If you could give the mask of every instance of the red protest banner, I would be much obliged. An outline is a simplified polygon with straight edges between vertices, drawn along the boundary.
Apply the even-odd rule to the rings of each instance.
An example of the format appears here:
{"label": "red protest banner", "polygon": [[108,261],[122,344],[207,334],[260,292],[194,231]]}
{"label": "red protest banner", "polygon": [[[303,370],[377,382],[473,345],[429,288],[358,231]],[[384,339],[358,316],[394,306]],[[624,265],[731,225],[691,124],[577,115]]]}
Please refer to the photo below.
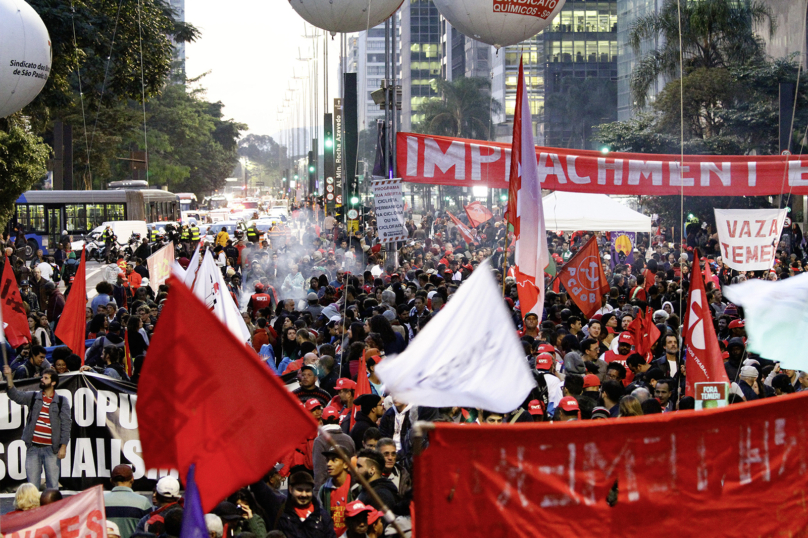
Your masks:
{"label": "red protest banner", "polygon": [[[800,536],[808,527],[808,511],[804,510],[804,493],[808,485],[808,419],[804,413],[808,394],[797,394],[709,410],[676,412],[623,419],[500,426],[476,426],[435,423],[435,431],[429,433],[429,446],[415,461],[416,534],[420,536],[507,537],[561,537],[599,535],[614,537],[646,535],[651,527],[659,535],[740,536]],[[610,507],[606,499],[617,482],[617,503]]]}
{"label": "red protest banner", "polygon": [[468,244],[477,244],[474,238],[473,233],[467,226],[454,216],[451,212],[447,211],[448,215],[457,228],[464,241]]}
{"label": "red protest banner", "polygon": [[[723,156],[685,155],[683,167],[678,155],[618,153],[604,154],[598,151],[535,147],[541,188],[546,190],[631,195],[679,195],[683,187],[685,196],[754,196],[780,194],[786,177],[785,187],[795,194],[808,194],[808,158],[791,156]],[[397,141],[397,175],[408,182],[468,187],[481,186],[509,189],[509,172],[511,168],[511,144],[400,132]],[[509,201],[515,197],[511,190]]]}
{"label": "red protest banner", "polygon": [[604,294],[608,293],[610,288],[602,268],[596,240],[592,237],[563,267],[558,273],[558,278],[567,290],[575,303],[581,310],[589,320],[601,306],[601,299]]}
{"label": "red protest banner", "polygon": [[54,332],[57,337],[76,354],[80,356],[83,366],[85,355],[86,320],[86,267],[85,252],[84,248],[81,253],[80,263],[63,310]]}
{"label": "red protest banner", "polygon": [[0,304],[3,327],[0,327],[4,332],[6,338],[11,346],[15,348],[26,343],[30,343],[32,339],[25,309],[9,259],[6,256],[0,286]]}
{"label": "red protest banner", "polygon": [[14,511],[0,517],[0,527],[4,537],[11,538],[29,537],[52,538],[58,537],[65,538],[106,538],[106,524],[103,491],[103,486],[99,485],[59,501],[27,511]]}

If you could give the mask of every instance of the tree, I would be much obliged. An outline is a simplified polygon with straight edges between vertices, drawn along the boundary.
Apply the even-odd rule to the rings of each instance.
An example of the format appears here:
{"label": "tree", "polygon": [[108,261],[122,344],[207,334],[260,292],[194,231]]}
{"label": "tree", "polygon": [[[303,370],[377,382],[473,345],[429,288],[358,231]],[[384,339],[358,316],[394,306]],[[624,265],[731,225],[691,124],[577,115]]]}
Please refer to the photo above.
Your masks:
{"label": "tree", "polygon": [[51,148],[31,132],[29,127],[23,120],[19,113],[6,118],[0,118],[0,178],[4,178],[0,182],[0,224],[5,225],[13,215],[15,203],[19,196],[42,178],[46,171],[47,159]]}
{"label": "tree", "polygon": [[438,79],[433,82],[440,96],[424,102],[418,111],[425,119],[414,126],[414,130],[427,134],[486,140],[490,139],[492,127],[491,116],[500,110],[500,103],[490,96],[490,83],[487,78],[475,77],[471,78],[463,78],[450,82]]}
{"label": "tree", "polygon": [[760,62],[765,58],[765,43],[755,32],[757,26],[767,26],[770,34],[775,33],[776,25],[771,9],[765,4],[756,0],[706,0],[690,1],[666,0],[661,10],[638,19],[629,31],[629,43],[637,55],[641,55],[643,44],[649,39],[658,37],[662,44],[661,48],[652,50],[640,60],[632,72],[631,85],[633,97],[638,108],[644,108],[649,88],[662,74],[670,79],[678,78],[680,70],[680,54],[679,39],[680,21],[679,12],[681,7],[681,50],[683,75],[700,68],[730,68]]}
{"label": "tree", "polygon": [[266,186],[274,182],[277,187],[281,187],[281,180],[283,172],[281,168],[282,164],[287,162],[287,148],[277,143],[271,136],[250,134],[238,140],[238,155],[249,159],[251,164],[250,169],[250,177],[255,180],[264,182]]}

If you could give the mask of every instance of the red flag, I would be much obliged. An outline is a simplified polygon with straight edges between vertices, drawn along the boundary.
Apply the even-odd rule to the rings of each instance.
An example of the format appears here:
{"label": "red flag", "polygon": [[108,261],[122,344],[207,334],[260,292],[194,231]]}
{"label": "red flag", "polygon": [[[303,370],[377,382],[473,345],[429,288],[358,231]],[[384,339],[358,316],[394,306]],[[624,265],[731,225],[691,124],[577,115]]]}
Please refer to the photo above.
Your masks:
{"label": "red flag", "polygon": [[125,338],[124,342],[125,358],[124,364],[126,373],[131,379],[134,374],[134,368],[129,345],[128,336],[129,332],[127,329],[125,332]]}
{"label": "red flag", "polygon": [[[687,347],[686,362],[686,396],[695,396],[695,382],[729,382],[713,325],[710,308],[706,296],[701,274],[698,270],[692,273],[688,298],[688,306],[684,331],[686,336]],[[694,267],[699,268],[698,254],[694,261]]]}
{"label": "red flag", "polygon": [[82,366],[84,363],[86,331],[86,283],[85,250],[82,248],[80,263],[62,313],[54,332],[59,339],[77,355],[81,356]]}
{"label": "red flag", "polygon": [[355,391],[355,398],[365,394],[371,394],[371,389],[369,379],[368,380],[367,367],[365,354],[364,351],[362,356],[359,360],[359,364],[357,376],[357,385]]}
{"label": "red flag", "polygon": [[[10,260],[6,257],[0,285],[0,301],[2,301],[2,317],[4,334],[10,345],[15,348],[26,343],[30,343],[32,339],[26,313],[19,289],[12,269]],[[47,310],[46,305],[42,308]]]}
{"label": "red flag", "polygon": [[451,213],[447,211],[447,213],[452,221],[456,226],[464,241],[468,244],[476,244],[478,243],[474,240],[473,233],[467,226],[458,219]]}
{"label": "red flag", "polygon": [[558,274],[558,278],[567,290],[575,303],[581,310],[588,320],[593,317],[597,310],[601,308],[601,299],[603,295],[609,292],[610,288],[602,267],[597,244],[593,236],[563,267]]}
{"label": "red flag", "polygon": [[653,345],[661,335],[660,331],[653,322],[653,309],[647,308],[644,316],[640,315],[630,323],[628,331],[632,334],[635,344],[635,352],[643,356],[646,362],[650,362],[653,358],[651,351]]}
{"label": "red flag", "polygon": [[521,314],[536,313],[541,320],[544,303],[544,269],[549,263],[549,255],[547,245],[541,194],[532,128],[532,119],[526,92],[524,90],[524,71],[521,59],[516,97],[512,143],[512,152],[509,182],[508,219],[513,226],[515,237],[515,260],[520,308]]}
{"label": "red flag", "polygon": [[139,381],[137,411],[144,460],[148,468],[176,468],[186,477],[192,463],[196,463],[196,479],[205,513],[209,512],[216,504],[239,488],[258,481],[280,459],[316,433],[316,424],[311,416],[287,390],[281,381],[267,369],[252,349],[243,345],[187,287],[175,278],[170,277],[171,290],[157,326]]}
{"label": "red flag", "polygon": [[471,224],[475,228],[493,217],[493,214],[483,205],[480,202],[476,201],[465,206],[464,208]]}

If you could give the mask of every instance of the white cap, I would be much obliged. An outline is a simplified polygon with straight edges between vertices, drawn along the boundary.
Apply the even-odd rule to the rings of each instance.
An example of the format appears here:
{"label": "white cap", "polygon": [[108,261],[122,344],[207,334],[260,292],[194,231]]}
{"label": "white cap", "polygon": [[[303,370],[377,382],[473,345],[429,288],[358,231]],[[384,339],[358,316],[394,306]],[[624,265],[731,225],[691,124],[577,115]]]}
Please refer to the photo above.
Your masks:
{"label": "white cap", "polygon": [[160,496],[171,498],[180,498],[180,485],[177,479],[170,476],[164,476],[157,482],[156,491]]}
{"label": "white cap", "polygon": [[205,523],[208,533],[212,533],[216,535],[214,536],[221,537],[223,534],[223,523],[220,517],[214,514],[209,513],[205,515]]}
{"label": "white cap", "polygon": [[108,520],[106,521],[107,531],[107,535],[110,536],[115,536],[120,537],[121,535],[118,525],[114,522]]}

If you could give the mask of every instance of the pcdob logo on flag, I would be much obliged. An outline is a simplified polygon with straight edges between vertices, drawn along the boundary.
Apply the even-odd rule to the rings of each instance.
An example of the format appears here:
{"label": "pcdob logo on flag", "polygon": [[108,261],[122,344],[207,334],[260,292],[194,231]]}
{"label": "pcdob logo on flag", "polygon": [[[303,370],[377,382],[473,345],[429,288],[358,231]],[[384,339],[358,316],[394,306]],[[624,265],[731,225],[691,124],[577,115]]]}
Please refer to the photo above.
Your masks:
{"label": "pcdob logo on flag", "polygon": [[569,267],[570,278],[566,286],[571,293],[580,298],[581,302],[596,303],[597,299],[597,292],[600,288],[599,261],[595,256],[586,256],[573,266]]}

